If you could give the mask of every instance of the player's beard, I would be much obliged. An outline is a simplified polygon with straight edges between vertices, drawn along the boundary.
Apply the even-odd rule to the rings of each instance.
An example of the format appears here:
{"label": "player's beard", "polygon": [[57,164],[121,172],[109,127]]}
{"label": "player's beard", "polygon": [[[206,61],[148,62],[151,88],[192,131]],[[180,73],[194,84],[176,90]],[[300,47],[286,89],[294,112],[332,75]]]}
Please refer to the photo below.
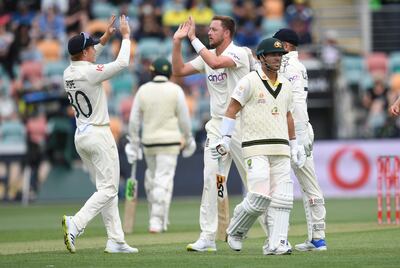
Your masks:
{"label": "player's beard", "polygon": [[209,44],[210,48],[214,49],[218,47],[218,46],[222,44],[223,40],[222,38],[221,38],[217,40],[215,39],[209,39]]}

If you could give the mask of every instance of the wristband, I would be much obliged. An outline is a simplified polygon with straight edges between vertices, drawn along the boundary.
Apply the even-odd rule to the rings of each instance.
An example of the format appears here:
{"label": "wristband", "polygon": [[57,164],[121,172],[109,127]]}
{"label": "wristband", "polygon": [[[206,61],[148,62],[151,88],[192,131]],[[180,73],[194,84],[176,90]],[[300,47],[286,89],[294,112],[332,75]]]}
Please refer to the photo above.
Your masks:
{"label": "wristband", "polygon": [[224,116],[222,121],[221,128],[221,136],[232,136],[235,126],[235,121],[237,120]]}
{"label": "wristband", "polygon": [[198,38],[195,38],[195,39],[191,41],[191,43],[197,54],[199,54],[202,49],[206,47],[205,46]]}

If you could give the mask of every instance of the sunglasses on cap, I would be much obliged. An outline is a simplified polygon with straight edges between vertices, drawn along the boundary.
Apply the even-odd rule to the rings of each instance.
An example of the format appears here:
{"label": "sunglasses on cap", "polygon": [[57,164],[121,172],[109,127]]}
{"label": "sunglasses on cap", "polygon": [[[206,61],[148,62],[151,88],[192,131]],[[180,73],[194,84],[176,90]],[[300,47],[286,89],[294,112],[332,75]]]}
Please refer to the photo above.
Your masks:
{"label": "sunglasses on cap", "polygon": [[87,41],[90,37],[88,33],[84,32],[79,33],[82,35],[83,35],[84,39],[83,46],[82,45],[82,50],[86,48],[85,47]]}

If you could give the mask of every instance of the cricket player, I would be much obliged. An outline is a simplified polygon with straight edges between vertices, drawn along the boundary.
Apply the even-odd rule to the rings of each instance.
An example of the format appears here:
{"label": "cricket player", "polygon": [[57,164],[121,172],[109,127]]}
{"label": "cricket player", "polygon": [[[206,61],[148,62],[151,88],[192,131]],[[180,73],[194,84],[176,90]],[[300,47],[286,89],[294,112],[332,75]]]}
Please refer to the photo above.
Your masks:
{"label": "cricket player", "polygon": [[[298,53],[296,49],[299,40],[297,35],[292,29],[281,29],[272,36],[283,42],[284,48],[288,53],[283,56],[280,73],[291,82],[293,90],[294,105],[293,116],[296,135],[299,145],[303,146],[306,156],[306,161],[303,167],[300,168],[295,165],[292,165],[295,174],[301,187],[308,229],[308,239],[302,244],[295,245],[295,249],[301,251],[316,251],[327,250],[325,238],[325,222],[326,212],[323,194],[319,185],[316,175],[314,166],[312,150],[314,138],[313,128],[309,121],[307,106],[308,82],[306,67],[298,60]],[[269,210],[268,214],[277,212],[273,210]]]}
{"label": "cricket player", "polygon": [[[183,157],[189,157],[196,151],[196,143],[191,132],[191,124],[188,109],[182,88],[178,85],[169,81],[172,71],[171,63],[166,58],[159,58],[154,61],[150,67],[153,76],[153,80],[141,86],[136,94],[130,116],[129,123],[129,134],[131,142],[126,145],[125,149],[129,163],[133,163],[140,155],[140,142],[142,143],[147,167],[145,174],[145,181],[144,185],[149,205],[149,211],[150,215],[149,224],[149,232],[154,233],[159,233],[167,230],[169,210],[173,189],[173,181],[182,139],[184,140],[184,145],[182,153]],[[143,123],[142,139],[139,136],[140,124]]]}
{"label": "cricket player", "polygon": [[[236,46],[232,41],[235,31],[235,23],[233,19],[227,16],[214,16],[210,24],[208,34],[211,50],[207,49],[195,35],[195,23],[191,17],[183,24],[178,29],[175,33],[173,39],[173,47],[172,60],[173,74],[177,76],[184,76],[196,73],[205,73],[207,80],[207,87],[210,94],[210,108],[211,118],[206,125],[207,138],[204,150],[204,171],[203,176],[204,180],[200,211],[200,223],[201,233],[199,239],[195,242],[188,245],[186,250],[193,251],[217,251],[215,241],[218,224],[217,197],[217,192],[216,175],[219,171],[217,160],[211,158],[210,145],[216,143],[221,137],[220,128],[223,116],[229,103],[230,96],[237,82],[241,78],[249,72],[251,63],[252,56],[248,49]],[[231,152],[228,156],[223,158],[222,164],[224,168],[223,175],[227,178],[231,164],[233,159],[241,177],[243,182],[245,181],[245,169],[240,146],[241,139],[240,134],[239,123],[232,137]],[[188,36],[192,45],[199,56],[189,62],[185,63],[181,54],[181,41]]]}
{"label": "cricket player", "polygon": [[286,53],[281,42],[274,38],[266,38],[258,45],[256,54],[262,66],[259,70],[251,72],[240,80],[234,90],[228,107],[222,122],[221,129],[222,138],[217,145],[210,148],[213,158],[225,157],[230,151],[231,138],[235,126],[236,116],[241,110],[242,149],[246,165],[248,192],[243,201],[235,208],[234,213],[227,231],[228,237],[227,242],[232,249],[238,251],[242,250],[242,242],[250,228],[259,216],[271,209],[285,212],[280,214],[276,213],[272,219],[274,224],[269,227],[269,238],[263,248],[264,255],[278,255],[291,254],[291,249],[287,242],[287,236],[290,211],[293,205],[293,183],[290,176],[290,158],[297,165],[302,165],[302,160],[298,159],[299,154],[291,111],[293,110],[292,85],[285,77],[277,73],[280,67],[282,55]]}
{"label": "cricket player", "polygon": [[100,39],[100,43],[85,33],[73,36],[68,43],[68,50],[71,57],[71,63],[64,72],[64,86],[71,104],[75,111],[76,124],[75,141],[76,148],[85,166],[89,169],[91,176],[95,177],[97,191],[91,196],[80,210],[73,216],[63,216],[62,223],[65,245],[71,253],[75,253],[75,240],[84,230],[88,224],[97,214],[101,213],[107,232],[108,240],[104,251],[108,253],[137,253],[138,249],[130,247],[125,241],[118,209],[119,161],[116,143],[110,130],[106,96],[102,86],[102,82],[109,79],[129,65],[130,47],[130,29],[125,16],[120,16],[120,25],[119,29],[123,39],[117,59],[113,62],[106,64],[95,64],[96,57],[101,52],[115,30],[113,26],[116,18],[112,15],[109,22],[108,29]]}

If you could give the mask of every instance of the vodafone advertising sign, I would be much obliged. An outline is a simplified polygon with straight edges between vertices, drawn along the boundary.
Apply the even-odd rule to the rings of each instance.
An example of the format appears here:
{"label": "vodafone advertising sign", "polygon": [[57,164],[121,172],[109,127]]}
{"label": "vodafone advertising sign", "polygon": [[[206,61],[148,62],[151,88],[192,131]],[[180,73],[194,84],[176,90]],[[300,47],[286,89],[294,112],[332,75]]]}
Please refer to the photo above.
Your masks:
{"label": "vodafone advertising sign", "polygon": [[[319,183],[326,198],[335,197],[345,197],[349,198],[356,197],[375,197],[377,190],[377,157],[384,155],[400,155],[400,140],[392,139],[394,140],[380,140],[362,141],[358,140],[346,141],[320,141],[315,143],[313,152],[315,168]],[[295,198],[301,198],[300,189],[297,180],[292,173],[295,184]]]}

